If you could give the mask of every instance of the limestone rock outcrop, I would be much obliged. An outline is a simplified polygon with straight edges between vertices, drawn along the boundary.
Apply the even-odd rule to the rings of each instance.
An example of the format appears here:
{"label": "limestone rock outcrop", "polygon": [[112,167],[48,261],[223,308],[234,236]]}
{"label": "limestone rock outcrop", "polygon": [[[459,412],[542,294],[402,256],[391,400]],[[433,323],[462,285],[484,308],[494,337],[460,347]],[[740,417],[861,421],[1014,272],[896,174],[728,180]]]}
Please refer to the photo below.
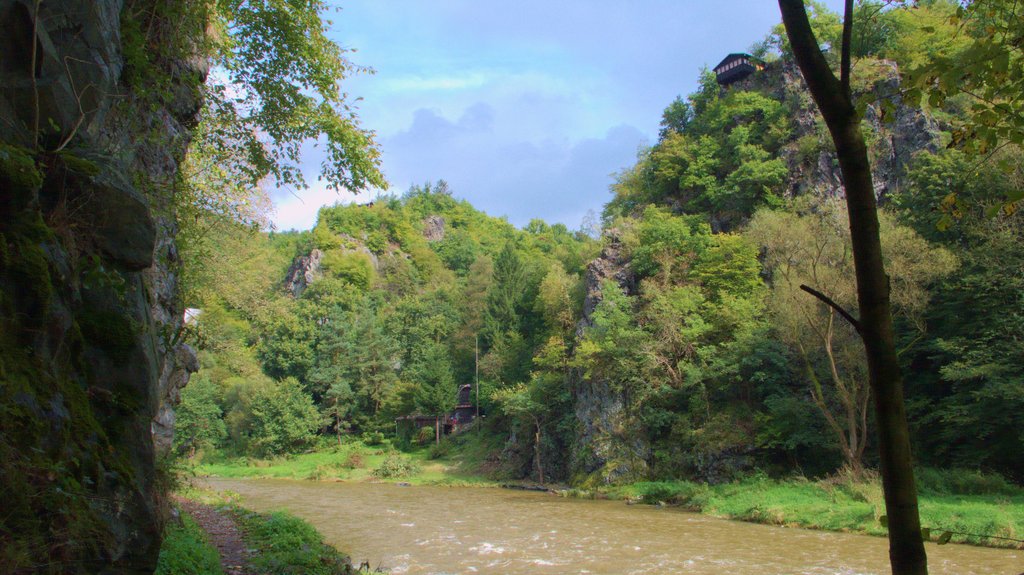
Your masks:
{"label": "limestone rock outcrop", "polygon": [[[157,462],[160,449],[168,447],[173,405],[195,364],[195,355],[181,340],[182,309],[178,297],[173,193],[179,165],[191,136],[199,106],[197,86],[206,74],[203,66],[184,58],[153,62],[153,73],[168,76],[174,97],[161,103],[133,84],[127,71],[124,24],[136,14],[157,14],[156,1],[135,1],[132,15],[122,14],[123,2],[0,0],[0,149],[0,414],[0,491],[5,493],[0,541],[0,573],[151,573],[157,558],[165,511]],[[203,29],[167,29],[156,23],[148,40],[160,44],[164,34],[203,34]]]}
{"label": "limestone rock outcrop", "polygon": [[[768,65],[764,70],[730,86],[727,90],[757,90],[793,107],[794,141],[783,148],[782,154],[789,168],[788,196],[812,194],[824,197],[835,197],[843,194],[840,168],[817,109],[795,62],[788,59],[781,59]],[[867,91],[867,95],[878,95],[865,108],[865,129],[870,149],[876,195],[882,203],[892,194],[898,194],[905,184],[907,170],[914,155],[923,151],[935,152],[940,146],[939,124],[919,108],[905,103],[900,96],[900,79],[897,65],[890,61],[877,61],[872,72],[877,78]],[[817,136],[823,145],[810,158],[800,152],[799,139]],[[883,118],[881,100],[888,100],[893,104],[890,112]]]}
{"label": "limestone rock outcrop", "polygon": [[293,262],[287,273],[284,284],[285,288],[292,296],[297,298],[301,296],[305,289],[319,278],[321,274],[321,263],[323,256],[323,251],[314,248],[309,255],[297,257]]}
{"label": "limestone rock outcrop", "polygon": [[[644,435],[641,424],[627,411],[627,398],[605,381],[577,371],[570,377],[578,426],[571,465],[573,475],[584,482],[604,484],[616,484],[643,479],[647,474],[650,446]],[[584,330],[593,325],[592,315],[601,299],[601,286],[608,280],[614,281],[627,294],[636,294],[635,278],[629,262],[625,255],[618,230],[610,229],[605,232],[605,246],[599,256],[588,264],[585,280],[586,292],[582,317],[576,328],[577,338],[583,337]]]}
{"label": "limestone rock outcrop", "polygon": [[445,236],[445,222],[444,218],[438,215],[430,215],[423,219],[423,234],[428,242],[435,242],[443,240]]}

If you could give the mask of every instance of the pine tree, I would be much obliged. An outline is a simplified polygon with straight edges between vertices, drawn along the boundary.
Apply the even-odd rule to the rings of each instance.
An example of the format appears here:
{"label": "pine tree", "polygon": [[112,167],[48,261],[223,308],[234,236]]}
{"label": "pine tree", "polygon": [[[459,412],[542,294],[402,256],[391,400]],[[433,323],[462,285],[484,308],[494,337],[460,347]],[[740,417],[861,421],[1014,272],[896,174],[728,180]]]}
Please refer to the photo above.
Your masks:
{"label": "pine tree", "polygon": [[519,331],[523,300],[527,282],[526,269],[514,245],[509,241],[494,260],[493,282],[487,296],[487,308],[484,320],[485,334],[488,344],[492,345],[506,333]]}
{"label": "pine tree", "polygon": [[415,385],[414,400],[417,409],[424,414],[434,416],[436,443],[440,442],[441,419],[454,408],[456,397],[455,381],[447,351],[442,345],[427,341],[418,351],[415,362],[409,369],[409,377]]}

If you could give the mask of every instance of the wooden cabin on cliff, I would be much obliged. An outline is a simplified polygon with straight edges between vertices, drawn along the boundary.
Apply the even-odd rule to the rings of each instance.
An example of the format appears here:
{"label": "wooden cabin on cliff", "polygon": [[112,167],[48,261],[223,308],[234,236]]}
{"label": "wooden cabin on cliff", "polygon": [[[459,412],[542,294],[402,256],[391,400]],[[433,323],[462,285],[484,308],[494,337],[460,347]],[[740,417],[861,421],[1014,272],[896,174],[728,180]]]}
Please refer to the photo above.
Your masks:
{"label": "wooden cabin on cliff", "polygon": [[749,54],[743,53],[731,53],[722,60],[714,69],[718,83],[722,86],[726,86],[748,77],[753,73],[764,69],[764,63],[758,59]]}

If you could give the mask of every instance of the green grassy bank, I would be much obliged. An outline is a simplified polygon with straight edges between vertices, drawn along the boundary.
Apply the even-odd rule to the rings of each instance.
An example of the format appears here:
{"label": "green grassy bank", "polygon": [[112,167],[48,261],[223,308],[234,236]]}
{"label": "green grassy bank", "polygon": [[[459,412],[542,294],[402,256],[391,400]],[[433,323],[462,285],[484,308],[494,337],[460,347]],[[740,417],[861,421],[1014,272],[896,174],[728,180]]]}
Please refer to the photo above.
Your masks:
{"label": "green grassy bank", "polygon": [[[802,478],[774,479],[759,475],[728,483],[714,486],[686,481],[643,482],[622,486],[609,486],[593,490],[563,489],[558,492],[569,497],[618,499],[633,503],[676,505],[713,516],[737,520],[814,529],[855,532],[884,536],[884,503],[879,480],[871,477],[856,481],[844,476],[815,481]],[[459,486],[493,487],[505,483],[493,462],[495,449],[487,436],[462,438],[455,447],[442,442],[441,448],[425,447],[402,452],[387,444],[371,445],[356,441],[310,453],[267,460],[245,458],[209,457],[194,468],[199,475],[233,478],[284,478],[329,481],[380,481]],[[971,471],[922,469],[918,472],[922,525],[930,529],[930,538],[936,540],[949,530],[951,541],[987,546],[1024,548],[1024,489],[999,477]]]}
{"label": "green grassy bank", "polygon": [[447,441],[438,446],[424,446],[403,451],[396,449],[386,440],[372,445],[359,441],[350,441],[340,445],[328,445],[314,452],[269,459],[258,459],[247,457],[227,457],[220,454],[211,454],[204,457],[194,468],[196,475],[232,478],[283,478],[328,481],[400,481],[409,483],[460,486],[496,486],[500,483],[487,477],[487,456],[493,452],[493,436],[469,436],[460,438],[457,450]]}
{"label": "green grassy bank", "polygon": [[181,512],[181,523],[172,523],[166,528],[155,575],[223,575],[218,552],[208,540],[205,533],[187,513]]}
{"label": "green grassy bank", "polygon": [[[258,513],[239,506],[232,495],[189,488],[182,491],[184,497],[215,507],[221,512],[231,514],[237,523],[246,547],[253,550],[250,567],[260,575],[370,575],[383,572],[352,566],[348,557],[324,542],[320,533],[306,521],[284,512]],[[182,510],[180,523],[172,523],[167,527],[155,575],[223,575],[218,552],[209,541],[207,535],[192,517]]]}
{"label": "green grassy bank", "polygon": [[[836,531],[858,532],[881,536],[886,534],[883,517],[885,512],[881,486],[877,479],[854,481],[842,477],[815,481],[799,478],[780,480],[756,476],[735,482],[713,486],[683,481],[638,483],[595,491],[566,490],[567,496],[623,499],[638,503],[677,505],[717,517],[777,525]],[[924,469],[919,471],[921,525],[928,529],[930,540],[938,540],[948,531],[950,541],[985,546],[1024,548],[1024,489],[1010,484],[1001,478],[969,471],[943,471]]]}

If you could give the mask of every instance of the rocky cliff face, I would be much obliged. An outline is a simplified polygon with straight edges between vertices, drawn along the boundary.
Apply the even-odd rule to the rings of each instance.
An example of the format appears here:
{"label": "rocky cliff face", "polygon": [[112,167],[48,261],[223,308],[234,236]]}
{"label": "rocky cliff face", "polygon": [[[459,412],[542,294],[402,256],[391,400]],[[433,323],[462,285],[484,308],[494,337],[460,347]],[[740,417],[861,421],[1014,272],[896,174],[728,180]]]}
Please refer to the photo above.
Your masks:
{"label": "rocky cliff face", "polygon": [[[576,482],[614,483],[644,478],[651,450],[639,423],[629,417],[625,398],[602,381],[589,379],[577,373],[572,382],[578,429],[572,467]],[[795,63],[782,59],[769,65],[767,69],[722,90],[756,90],[787,105],[792,111],[793,133],[790,141],[779,152],[789,168],[787,195],[791,197],[811,194],[820,197],[835,197],[843,193],[840,169],[826,129]],[[920,152],[937,150],[940,142],[938,124],[917,108],[907,105],[896,96],[884,119],[881,105],[873,103],[866,107],[864,129],[870,148],[876,194],[881,202],[901,190],[913,157]],[[590,316],[601,299],[600,286],[606,279],[615,280],[628,295],[636,292],[629,261],[623,256],[617,232],[609,229],[606,233],[606,246],[599,258],[589,264],[586,277],[587,290],[583,318],[577,327],[577,339],[591,324]],[[888,97],[899,93],[899,78],[895,63],[878,61],[870,72],[874,80],[866,83],[868,93]],[[721,474],[719,468],[745,464],[746,454],[728,454],[728,458],[704,462],[702,471],[707,479],[713,480]],[[741,222],[712,220],[711,225],[717,230],[733,228]]]}
{"label": "rocky cliff face", "polygon": [[[939,125],[919,108],[906,105],[900,96],[900,79],[896,64],[888,61],[865,61],[859,73],[872,76],[862,89],[869,103],[865,109],[864,130],[871,157],[876,195],[883,203],[888,195],[899,193],[904,183],[913,156],[922,151],[935,152],[940,146]],[[843,194],[840,168],[825,126],[796,64],[790,60],[784,59],[772,63],[764,70],[730,86],[727,90],[756,90],[787,104],[795,111],[792,116],[794,131],[793,141],[781,151],[790,171],[788,194],[792,196],[807,194],[830,197]],[[880,103],[883,99],[892,102],[892,108],[884,114]],[[811,145],[816,138],[818,145]]]}
{"label": "rocky cliff face", "polygon": [[[106,573],[150,572],[155,565],[164,516],[157,467],[158,449],[169,447],[174,403],[195,364],[195,355],[179,339],[183,311],[178,304],[173,193],[175,180],[199,108],[196,88],[206,71],[182,58],[159,62],[154,72],[167,76],[174,97],[156,105],[126,75],[124,24],[137,14],[157,14],[155,1],[134,2],[132,15],[122,14],[122,2],[0,0],[0,136],[0,489],[6,494],[0,521],[0,572]],[[156,25],[145,41],[158,45],[170,31]],[[202,30],[173,30],[173,34],[199,34]]]}
{"label": "rocky cliff face", "polygon": [[[639,422],[627,411],[627,399],[623,394],[612,389],[608,382],[576,372],[571,376],[571,382],[575,411],[578,423],[571,467],[575,483],[615,484],[643,479],[647,473],[650,448]],[[583,315],[576,329],[577,338],[582,337],[585,329],[593,325],[592,315],[601,299],[601,285],[608,280],[616,282],[626,294],[635,294],[636,288],[634,274],[624,254],[618,230],[612,229],[605,232],[605,246],[599,257],[588,264],[585,280],[586,286]]]}
{"label": "rocky cliff face", "polygon": [[444,218],[438,215],[430,215],[423,220],[423,235],[428,242],[435,242],[443,240],[445,236],[445,222]]}
{"label": "rocky cliff face", "polygon": [[296,257],[291,266],[285,278],[284,287],[292,296],[297,298],[301,296],[305,289],[319,278],[321,274],[321,262],[323,255],[322,251],[314,248],[309,255]]}

